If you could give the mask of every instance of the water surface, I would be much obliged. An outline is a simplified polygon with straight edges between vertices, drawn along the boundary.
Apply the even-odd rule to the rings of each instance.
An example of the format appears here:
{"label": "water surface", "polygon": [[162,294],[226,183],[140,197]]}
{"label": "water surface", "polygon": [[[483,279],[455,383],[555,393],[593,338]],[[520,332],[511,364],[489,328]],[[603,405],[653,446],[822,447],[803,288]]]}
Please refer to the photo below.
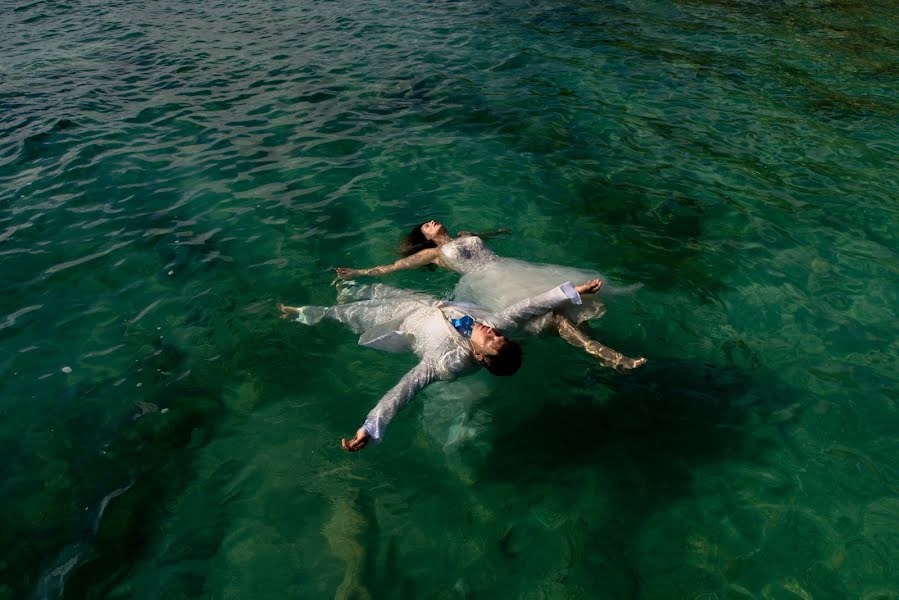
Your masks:
{"label": "water surface", "polygon": [[[899,596],[899,412],[896,363],[899,28],[893,3],[804,1],[458,2],[124,2],[9,2],[0,16],[0,448],[3,452],[0,597],[219,598],[345,597],[892,598]],[[593,329],[598,339],[651,362],[632,377],[609,372],[555,338],[528,342],[523,372],[507,381],[480,375],[431,388],[395,421],[384,445],[350,457],[337,444],[415,359],[360,349],[351,333],[332,323],[309,329],[278,320],[274,303],[326,304],[334,301],[333,268],[390,262],[400,231],[433,217],[455,229],[512,229],[490,245],[503,256],[598,269],[620,284],[644,283],[638,294],[617,300]],[[423,270],[391,276],[385,282],[445,295],[457,281],[454,274]]]}

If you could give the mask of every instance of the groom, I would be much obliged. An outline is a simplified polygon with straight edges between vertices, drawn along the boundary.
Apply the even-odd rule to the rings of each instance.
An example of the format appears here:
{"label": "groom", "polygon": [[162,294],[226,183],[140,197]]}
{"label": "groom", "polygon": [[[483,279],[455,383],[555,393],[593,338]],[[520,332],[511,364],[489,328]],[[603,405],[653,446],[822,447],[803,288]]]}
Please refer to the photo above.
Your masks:
{"label": "groom", "polygon": [[360,345],[391,351],[412,351],[420,357],[420,362],[386,393],[371,411],[352,440],[342,439],[343,449],[353,452],[361,450],[371,441],[380,442],[390,421],[420,390],[436,380],[450,380],[473,372],[482,366],[495,375],[511,375],[517,371],[521,363],[521,351],[519,346],[505,337],[500,331],[520,328],[530,319],[552,311],[569,302],[581,304],[580,294],[595,294],[603,284],[598,278],[577,286],[567,282],[540,295],[521,301],[493,315],[471,304],[440,301],[432,296],[379,284],[356,286],[351,282],[341,290],[339,299],[348,302],[330,307],[292,307],[278,304],[282,318],[292,317],[299,322],[312,326],[323,318],[338,320],[360,334]]}

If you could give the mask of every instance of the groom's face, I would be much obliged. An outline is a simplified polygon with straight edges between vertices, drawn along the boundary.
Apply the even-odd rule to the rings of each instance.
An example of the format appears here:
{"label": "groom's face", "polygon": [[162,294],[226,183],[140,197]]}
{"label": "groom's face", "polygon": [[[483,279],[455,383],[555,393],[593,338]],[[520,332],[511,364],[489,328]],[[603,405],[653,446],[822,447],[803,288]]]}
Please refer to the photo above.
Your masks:
{"label": "groom's face", "polygon": [[493,328],[477,322],[473,327],[470,339],[475,354],[486,355],[495,355],[505,345],[507,341],[505,337]]}

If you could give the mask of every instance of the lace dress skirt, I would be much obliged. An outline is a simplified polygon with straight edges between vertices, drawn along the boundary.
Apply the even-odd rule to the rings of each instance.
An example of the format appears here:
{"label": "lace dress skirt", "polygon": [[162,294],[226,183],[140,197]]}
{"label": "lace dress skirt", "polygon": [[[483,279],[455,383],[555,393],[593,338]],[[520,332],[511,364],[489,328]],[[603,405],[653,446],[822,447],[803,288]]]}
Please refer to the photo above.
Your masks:
{"label": "lace dress skirt", "polygon": [[[491,312],[498,312],[520,300],[540,294],[567,281],[576,285],[597,278],[603,280],[605,287],[597,294],[583,296],[581,305],[569,305],[558,311],[576,324],[601,317],[605,312],[604,297],[612,294],[632,291],[641,285],[607,290],[605,278],[596,271],[559,265],[535,263],[500,257],[470,272],[463,274],[453,293],[453,300],[473,303]],[[534,320],[525,328],[531,333],[538,333],[546,329],[550,315]]]}

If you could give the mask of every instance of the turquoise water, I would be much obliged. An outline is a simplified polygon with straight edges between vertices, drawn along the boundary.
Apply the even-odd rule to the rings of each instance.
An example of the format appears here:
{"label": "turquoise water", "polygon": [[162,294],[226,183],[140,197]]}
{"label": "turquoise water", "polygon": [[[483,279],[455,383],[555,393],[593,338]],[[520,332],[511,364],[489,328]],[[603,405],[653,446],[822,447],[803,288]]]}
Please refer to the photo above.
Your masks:
{"label": "turquoise water", "polygon": [[[894,3],[801,1],[459,2],[111,2],[8,3],[0,15],[0,443],[1,455],[0,598],[384,598],[403,597],[896,599],[899,595],[899,463],[896,305],[899,166],[898,25]],[[489,244],[503,256],[598,269],[620,284],[643,283],[641,291],[615,301],[593,331],[610,346],[651,361],[630,377],[610,372],[556,338],[528,341],[525,366],[515,378],[474,377],[430,388],[393,423],[385,444],[353,456],[340,451],[339,442],[416,359],[358,348],[354,335],[333,323],[308,328],[278,320],[275,303],[333,303],[332,268],[390,262],[400,232],[430,217],[457,229],[512,229]],[[384,282],[444,295],[458,280],[452,273],[423,270],[389,276]]]}

